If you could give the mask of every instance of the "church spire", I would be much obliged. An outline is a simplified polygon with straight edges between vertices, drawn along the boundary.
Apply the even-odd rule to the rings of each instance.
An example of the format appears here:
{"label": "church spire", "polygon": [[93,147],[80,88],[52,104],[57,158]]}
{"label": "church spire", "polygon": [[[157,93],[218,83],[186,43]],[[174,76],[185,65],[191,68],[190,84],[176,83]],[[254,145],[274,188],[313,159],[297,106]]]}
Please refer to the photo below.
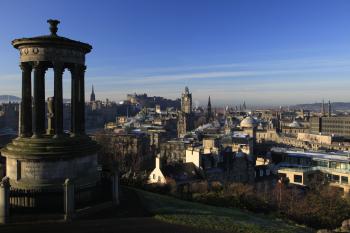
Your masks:
{"label": "church spire", "polygon": [[331,117],[332,112],[330,99],[328,102],[328,116]]}
{"label": "church spire", "polygon": [[210,95],[208,99],[207,112],[207,119],[206,119],[208,123],[212,120],[212,115],[211,102]]}
{"label": "church spire", "polygon": [[321,112],[322,110],[321,115],[324,116],[325,116],[325,107],[324,98],[322,101],[322,107]]}
{"label": "church spire", "polygon": [[94,102],[95,100],[94,86],[92,84],[92,91],[90,97],[90,102]]}

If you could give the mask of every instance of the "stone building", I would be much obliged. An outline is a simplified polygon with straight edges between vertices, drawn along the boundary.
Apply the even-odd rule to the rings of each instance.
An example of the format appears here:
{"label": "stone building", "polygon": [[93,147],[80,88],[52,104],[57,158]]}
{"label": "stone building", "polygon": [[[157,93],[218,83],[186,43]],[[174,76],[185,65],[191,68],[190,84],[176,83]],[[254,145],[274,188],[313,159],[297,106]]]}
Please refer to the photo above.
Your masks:
{"label": "stone building", "polygon": [[142,108],[146,107],[147,108],[151,108],[149,107],[155,108],[158,104],[160,108],[164,109],[168,107],[172,107],[178,109],[179,109],[181,105],[180,103],[180,99],[172,100],[173,99],[168,99],[158,96],[149,96],[145,93],[143,94],[139,94],[136,93],[132,94],[127,94],[127,99],[126,101],[134,105],[138,105]]}
{"label": "stone building", "polygon": [[350,191],[350,165],[349,167],[350,160],[347,153],[337,152],[339,153],[332,153],[309,151],[299,151],[276,148],[272,148],[272,154],[281,159],[276,165],[275,168],[278,175],[289,179],[289,183],[302,186],[308,186],[312,180],[314,183],[313,177],[318,174],[328,181],[331,186],[339,188],[344,191],[344,194],[348,195]]}
{"label": "stone building", "polygon": [[102,147],[102,148],[99,154],[99,160],[102,165],[108,168],[114,166],[116,163],[121,173],[124,173],[130,171],[134,172],[138,172],[142,170],[146,170],[151,168],[153,155],[152,149],[150,143],[150,138],[148,134],[142,133],[131,133],[123,132],[119,133],[109,132],[105,132],[101,133],[97,133],[94,137]]}
{"label": "stone building", "polygon": [[182,163],[186,161],[186,150],[187,146],[191,144],[189,141],[179,140],[171,140],[160,144],[160,158],[167,163],[174,163],[178,162]]}
{"label": "stone building", "polygon": [[345,137],[350,138],[350,117],[348,116],[341,116],[343,117],[337,116],[333,117],[327,116],[323,116],[325,117],[311,117],[310,120],[310,132],[316,134],[323,133],[321,134],[332,135],[342,136]]}
{"label": "stone building", "polygon": [[16,131],[18,130],[18,126],[19,118],[18,119],[19,113],[19,105],[18,103],[14,103],[8,102],[10,103],[4,103],[0,105],[0,129],[3,128],[8,128]]}
{"label": "stone building", "polygon": [[231,148],[226,148],[223,152],[223,160],[224,178],[225,180],[233,182],[246,183],[254,183],[255,175],[255,160],[253,156],[242,152],[232,152]]}
{"label": "stone building", "polygon": [[297,134],[300,133],[308,133],[310,131],[309,128],[308,123],[306,124],[304,124],[301,122],[294,120],[294,121],[286,125],[281,126],[281,132],[286,135],[295,136],[299,135]]}
{"label": "stone building", "polygon": [[156,157],[155,162],[155,167],[150,174],[148,178],[148,183],[159,184],[166,184],[174,182],[176,186],[180,186],[189,185],[198,182],[204,178],[201,170],[196,167],[194,163],[190,162],[182,163],[171,164],[167,164],[163,165],[159,157]]}
{"label": "stone building", "polygon": [[240,151],[247,154],[252,155],[253,155],[254,147],[253,138],[252,138],[248,135],[241,132],[240,133],[236,132],[232,135],[228,135],[222,138],[221,140],[221,144],[224,148],[229,147],[231,148],[233,152],[238,152]]}

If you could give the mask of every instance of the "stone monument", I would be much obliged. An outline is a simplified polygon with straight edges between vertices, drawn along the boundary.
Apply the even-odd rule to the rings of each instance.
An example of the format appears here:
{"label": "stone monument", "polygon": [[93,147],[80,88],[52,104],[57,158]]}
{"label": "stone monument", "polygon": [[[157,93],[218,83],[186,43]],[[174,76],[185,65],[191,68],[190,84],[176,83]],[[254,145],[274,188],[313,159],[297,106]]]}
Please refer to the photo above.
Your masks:
{"label": "stone monument", "polygon": [[[14,39],[11,44],[20,52],[20,67],[22,71],[22,97],[20,121],[20,135],[1,150],[2,155],[6,157],[6,175],[9,179],[11,207],[40,208],[49,209],[54,207],[63,208],[63,193],[65,180],[68,179],[74,186],[75,192],[79,193],[77,199],[81,198],[88,199],[92,198],[94,193],[93,189],[99,180],[97,165],[97,152],[99,148],[96,142],[92,141],[85,133],[85,98],[84,75],[86,69],[85,62],[85,55],[91,51],[91,45],[63,37],[57,35],[57,26],[60,22],[56,20],[48,20],[50,27],[50,35],[28,38]],[[70,133],[63,133],[63,89],[62,80],[63,72],[67,69],[71,75],[71,128]],[[45,100],[45,71],[50,68],[54,70],[54,98],[49,98],[47,106]],[[46,130],[46,116],[48,121],[48,127]],[[33,76],[33,94],[32,91],[32,72]]]}

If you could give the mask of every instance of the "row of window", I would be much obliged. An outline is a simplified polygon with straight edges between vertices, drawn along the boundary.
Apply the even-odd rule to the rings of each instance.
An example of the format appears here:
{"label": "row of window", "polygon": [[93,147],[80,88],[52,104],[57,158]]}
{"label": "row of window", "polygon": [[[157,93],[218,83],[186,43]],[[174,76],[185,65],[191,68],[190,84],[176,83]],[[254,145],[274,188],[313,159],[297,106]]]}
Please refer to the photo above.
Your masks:
{"label": "row of window", "polygon": [[[342,176],[331,174],[327,174],[327,176],[328,180],[339,183],[340,182],[342,184],[348,184],[349,182],[348,177],[346,176]],[[303,176],[301,175],[294,175],[293,180],[296,183],[302,183],[303,181]]]}
{"label": "row of window", "polygon": [[259,169],[259,174],[257,170],[255,173],[255,177],[260,176],[258,177],[263,177],[264,175],[264,172],[267,177],[268,176],[270,175],[270,169],[266,169],[265,172],[264,171],[264,169]]}
{"label": "row of window", "polygon": [[327,174],[327,178],[331,181],[336,182],[340,183],[339,182],[343,184],[348,184],[348,177],[346,176],[342,176],[331,174]]}
{"label": "row of window", "polygon": [[332,161],[328,162],[329,161],[319,160],[312,160],[309,158],[304,158],[292,157],[286,156],[288,157],[285,157],[284,161],[291,164],[295,164],[309,166],[309,165],[329,168],[345,170],[350,170],[350,166],[348,163],[344,163]]}
{"label": "row of window", "polygon": [[[153,174],[153,180],[156,180],[156,176],[157,175]],[[161,180],[161,177],[159,175],[158,177],[158,182],[162,181]]]}

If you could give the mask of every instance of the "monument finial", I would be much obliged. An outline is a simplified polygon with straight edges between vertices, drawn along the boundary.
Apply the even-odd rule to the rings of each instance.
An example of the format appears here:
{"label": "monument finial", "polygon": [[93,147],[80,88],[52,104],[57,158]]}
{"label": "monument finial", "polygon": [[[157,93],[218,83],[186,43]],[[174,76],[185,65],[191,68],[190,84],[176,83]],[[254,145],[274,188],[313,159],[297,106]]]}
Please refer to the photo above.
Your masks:
{"label": "monument finial", "polygon": [[50,19],[46,21],[50,24],[50,28],[51,36],[57,36],[58,27],[56,26],[61,22],[58,20],[54,19]]}

